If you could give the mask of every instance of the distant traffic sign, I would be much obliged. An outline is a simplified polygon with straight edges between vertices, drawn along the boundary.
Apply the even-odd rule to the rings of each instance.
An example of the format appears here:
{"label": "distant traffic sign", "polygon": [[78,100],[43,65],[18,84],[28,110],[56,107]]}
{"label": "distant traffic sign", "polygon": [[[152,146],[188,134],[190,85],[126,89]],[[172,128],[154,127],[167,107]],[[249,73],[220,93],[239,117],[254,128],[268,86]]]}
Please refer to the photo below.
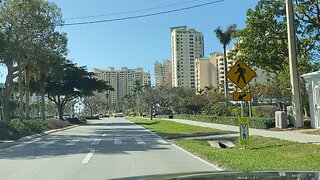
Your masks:
{"label": "distant traffic sign", "polygon": [[252,97],[251,98],[251,93],[249,92],[234,92],[233,95],[233,101],[251,101]]}
{"label": "distant traffic sign", "polygon": [[243,145],[248,145],[250,144],[249,137],[249,118],[241,117],[240,119],[239,117],[240,133],[240,144]]}
{"label": "distant traffic sign", "polygon": [[243,89],[252,79],[252,78],[256,76],[256,73],[246,64],[243,61],[239,60],[234,65],[226,74],[229,79],[237,86],[241,89]]}

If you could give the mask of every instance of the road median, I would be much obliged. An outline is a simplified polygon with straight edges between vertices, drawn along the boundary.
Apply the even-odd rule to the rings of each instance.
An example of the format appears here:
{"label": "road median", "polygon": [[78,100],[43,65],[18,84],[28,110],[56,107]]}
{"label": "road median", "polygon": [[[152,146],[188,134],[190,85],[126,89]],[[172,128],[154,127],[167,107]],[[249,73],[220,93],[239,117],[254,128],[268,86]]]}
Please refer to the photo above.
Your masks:
{"label": "road median", "polygon": [[224,169],[231,170],[289,170],[320,170],[320,146],[315,144],[310,144],[288,141],[275,138],[256,136],[251,136],[250,145],[244,150],[239,142],[238,137],[229,137],[228,140],[234,143],[236,147],[230,148],[222,148],[212,147],[209,143],[210,138],[198,139],[185,139],[184,137],[197,135],[202,136],[207,136],[211,129],[211,135],[218,135],[229,134],[234,131],[224,131],[216,129],[202,127],[179,123],[171,121],[156,119],[158,120],[152,120],[137,118],[129,118],[127,119],[155,133],[164,138],[173,139],[173,143],[186,150],[207,161],[218,165]]}

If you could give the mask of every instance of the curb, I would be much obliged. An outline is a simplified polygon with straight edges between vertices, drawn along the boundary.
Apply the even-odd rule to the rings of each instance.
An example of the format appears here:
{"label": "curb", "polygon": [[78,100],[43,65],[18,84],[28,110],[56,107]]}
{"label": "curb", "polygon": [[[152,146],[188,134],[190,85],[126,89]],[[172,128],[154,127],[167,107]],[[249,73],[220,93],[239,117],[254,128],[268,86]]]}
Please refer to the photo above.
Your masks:
{"label": "curb", "polygon": [[79,127],[79,125],[72,125],[70,126],[58,129],[49,130],[42,133],[32,135],[23,137],[15,141],[5,141],[1,143],[0,144],[0,152],[3,149],[19,144],[21,142],[27,141],[33,139],[44,136],[57,132],[58,132],[70,129],[77,127]]}

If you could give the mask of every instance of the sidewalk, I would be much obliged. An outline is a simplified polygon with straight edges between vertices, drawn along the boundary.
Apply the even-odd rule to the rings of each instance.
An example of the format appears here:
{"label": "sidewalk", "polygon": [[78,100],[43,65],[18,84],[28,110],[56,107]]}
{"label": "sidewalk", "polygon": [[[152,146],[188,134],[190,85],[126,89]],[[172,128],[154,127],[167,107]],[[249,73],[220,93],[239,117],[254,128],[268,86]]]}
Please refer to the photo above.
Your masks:
{"label": "sidewalk", "polygon": [[[256,135],[260,136],[267,137],[277,138],[285,140],[298,142],[303,143],[313,143],[320,144],[320,135],[316,135],[304,134],[300,132],[302,131],[271,131],[259,129],[250,128],[250,132],[249,130],[250,135]],[[217,129],[231,131],[239,132],[239,127],[235,126],[219,124],[210,123],[195,121],[179,119],[165,119],[165,120],[192,125]]]}

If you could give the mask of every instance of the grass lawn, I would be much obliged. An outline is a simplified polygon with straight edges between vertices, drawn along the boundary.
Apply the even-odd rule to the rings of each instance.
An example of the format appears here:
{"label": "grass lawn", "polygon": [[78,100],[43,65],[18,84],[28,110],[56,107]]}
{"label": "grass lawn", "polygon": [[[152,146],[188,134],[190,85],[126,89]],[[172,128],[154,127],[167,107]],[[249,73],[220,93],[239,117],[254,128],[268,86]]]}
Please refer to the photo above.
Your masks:
{"label": "grass lawn", "polygon": [[163,120],[152,120],[137,118],[133,118],[131,117],[127,119],[143,127],[148,129],[153,132],[167,139],[172,139],[182,137],[202,136],[211,135],[217,135],[235,133],[231,131],[224,131],[210,128],[195,126],[169,121]]}
{"label": "grass lawn", "polygon": [[310,131],[306,131],[303,133],[309,134],[320,135],[320,130],[314,130]]}
{"label": "grass lawn", "polygon": [[230,170],[316,170],[320,171],[320,145],[298,143],[272,138],[268,138],[257,136],[251,136],[251,145],[245,150],[241,149],[238,140],[235,140],[236,148],[224,149],[211,147],[206,141],[198,140],[175,140],[174,143],[187,150],[211,162],[221,166],[222,168]]}

